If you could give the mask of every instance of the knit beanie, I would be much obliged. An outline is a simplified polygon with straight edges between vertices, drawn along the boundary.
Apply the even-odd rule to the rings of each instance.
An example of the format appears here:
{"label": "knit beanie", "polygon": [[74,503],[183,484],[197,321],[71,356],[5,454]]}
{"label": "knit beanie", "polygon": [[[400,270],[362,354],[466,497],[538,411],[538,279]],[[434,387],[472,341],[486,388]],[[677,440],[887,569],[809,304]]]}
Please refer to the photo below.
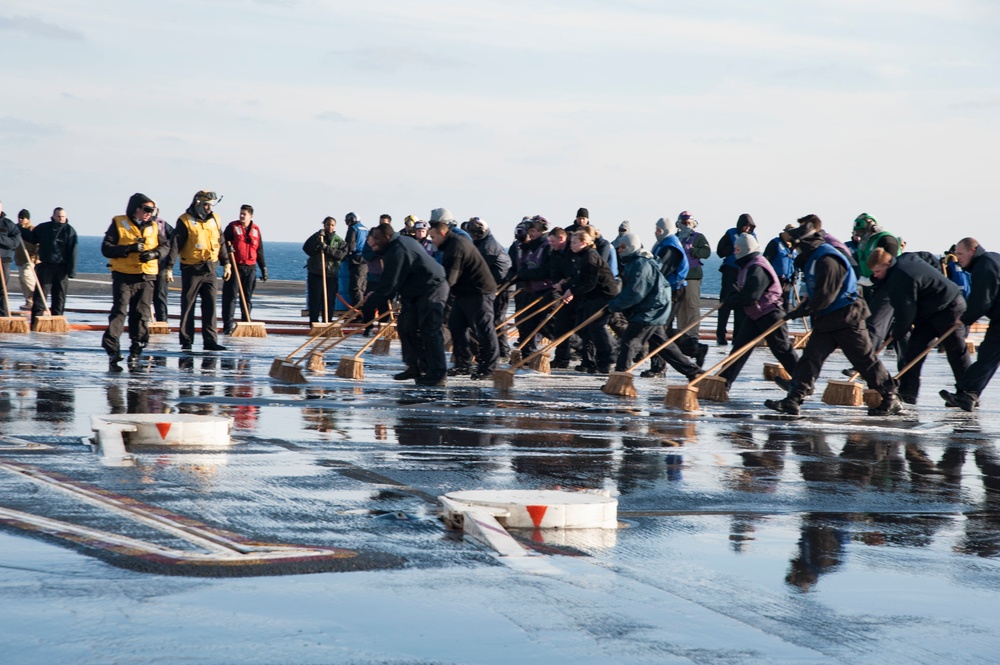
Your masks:
{"label": "knit beanie", "polygon": [[757,253],[761,251],[760,245],[754,236],[743,232],[736,237],[734,245],[734,250],[737,257],[742,258],[747,256],[753,253]]}
{"label": "knit beanie", "polygon": [[18,218],[21,219],[26,219],[30,220],[31,218],[30,212],[26,209],[22,209],[18,214]]}
{"label": "knit beanie", "polygon": [[446,208],[436,208],[431,211],[429,222],[432,223],[439,222],[443,222],[451,224],[455,221],[451,212]]}
{"label": "knit beanie", "polygon": [[584,208],[579,208],[576,214],[576,218],[584,217],[589,219],[590,215],[588,209]]}

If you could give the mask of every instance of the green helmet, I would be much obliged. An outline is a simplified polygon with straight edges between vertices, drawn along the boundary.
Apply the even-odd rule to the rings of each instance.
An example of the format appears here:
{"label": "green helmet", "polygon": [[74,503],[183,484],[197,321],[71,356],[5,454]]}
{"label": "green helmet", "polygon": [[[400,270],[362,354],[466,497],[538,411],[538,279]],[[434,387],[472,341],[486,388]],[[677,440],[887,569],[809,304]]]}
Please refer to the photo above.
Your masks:
{"label": "green helmet", "polygon": [[855,232],[860,231],[864,231],[868,229],[872,226],[876,226],[878,224],[876,219],[872,216],[866,213],[861,213],[854,221],[853,229]]}

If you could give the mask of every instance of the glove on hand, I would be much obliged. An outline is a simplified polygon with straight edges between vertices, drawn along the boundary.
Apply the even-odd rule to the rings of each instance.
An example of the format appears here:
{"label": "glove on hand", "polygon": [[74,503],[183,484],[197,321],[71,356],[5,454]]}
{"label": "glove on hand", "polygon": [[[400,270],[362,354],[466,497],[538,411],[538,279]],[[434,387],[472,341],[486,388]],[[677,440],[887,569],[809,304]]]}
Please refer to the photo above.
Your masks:
{"label": "glove on hand", "polygon": [[232,276],[232,268],[230,264],[226,264],[223,268],[223,277],[224,281],[229,281]]}
{"label": "glove on hand", "polygon": [[267,282],[268,280],[268,272],[266,267],[262,267],[261,270],[261,281],[263,282]]}
{"label": "glove on hand", "polygon": [[140,260],[145,263],[159,258],[158,252],[155,250],[146,250],[141,252],[140,253]]}

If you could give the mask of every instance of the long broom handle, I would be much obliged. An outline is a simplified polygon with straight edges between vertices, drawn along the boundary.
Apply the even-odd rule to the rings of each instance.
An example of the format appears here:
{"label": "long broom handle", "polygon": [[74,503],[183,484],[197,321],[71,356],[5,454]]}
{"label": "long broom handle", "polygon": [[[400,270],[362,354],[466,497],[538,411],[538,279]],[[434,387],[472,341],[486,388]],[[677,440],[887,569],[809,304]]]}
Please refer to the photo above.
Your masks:
{"label": "long broom handle", "polygon": [[602,316],[607,307],[606,305],[602,307],[590,317],[569,331],[538,350],[515,364],[511,365],[510,369],[517,369],[567,340],[574,334],[595,321]]}
{"label": "long broom handle", "polygon": [[709,316],[714,313],[722,307],[721,301],[720,304],[713,308],[681,330],[631,366],[625,371],[630,373],[634,371],[645,362],[665,349],[675,342]]}
{"label": "long broom handle", "polygon": [[381,337],[386,334],[391,330],[391,326],[382,326],[376,334],[359,349],[353,356],[356,361],[366,351]]}
{"label": "long broom handle", "polygon": [[[558,303],[536,328],[529,334],[518,348],[519,352],[527,342],[535,337],[542,329],[558,312],[566,303],[560,299],[552,303]],[[551,308],[551,304],[546,306]]]}
{"label": "long broom handle", "polygon": [[520,310],[516,311],[499,324],[495,326],[495,330],[498,331],[517,317],[525,313],[528,309],[532,308],[542,300],[544,296],[540,296]]}
{"label": "long broom handle", "polygon": [[[285,362],[290,362],[295,355],[309,345],[316,343],[318,339],[322,339],[331,335],[334,329],[334,325],[329,325],[318,335],[310,338],[286,356]],[[348,323],[355,317],[360,315],[360,311],[354,310],[356,311],[349,311],[341,323]]]}
{"label": "long broom handle", "polygon": [[29,260],[26,265],[30,268],[35,279],[35,290],[41,297],[43,305],[45,309],[45,316],[51,316],[51,312],[47,303],[47,301],[36,271],[25,246],[23,236],[18,239],[22,248],[22,249],[29,258]]}
{"label": "long broom handle", "polygon": [[329,337],[325,339],[313,349],[311,353],[324,353],[335,346],[341,343],[347,339],[358,334],[362,334],[365,328],[375,323],[388,316],[388,311],[375,317],[364,324],[364,326],[354,333],[349,334],[338,338]]}
{"label": "long broom handle", "polygon": [[925,349],[902,368],[892,379],[897,380],[920,361],[932,350],[946,338],[955,332],[961,324],[960,322],[955,324],[945,332],[931,342]]}
{"label": "long broom handle", "polygon": [[516,280],[516,275],[505,282],[500,286],[498,288],[495,295],[498,295],[504,291],[512,285]]}
{"label": "long broom handle", "polygon": [[11,315],[10,304],[7,287],[6,281],[4,276],[4,272],[0,264],[0,284],[3,288],[6,311],[9,317]]}
{"label": "long broom handle", "polygon": [[[791,291],[794,296],[796,308],[801,305],[801,301],[800,297],[798,293],[798,286],[797,281],[793,278]],[[806,333],[810,333],[810,329],[808,323],[808,317],[803,317],[803,325]]]}
{"label": "long broom handle", "polygon": [[248,304],[239,274],[238,269],[238,265],[235,259],[235,253],[231,243],[227,242],[227,244],[230,254],[233,258],[231,262],[232,264],[232,270],[238,286],[242,305],[243,314],[245,315],[247,324],[252,322],[249,311]]}
{"label": "long broom handle", "polygon": [[[878,356],[892,343],[893,339],[891,335],[889,335],[880,347],[876,350],[875,355]],[[854,381],[860,376],[860,372],[855,371],[852,375],[848,377],[848,381]]]}
{"label": "long broom handle", "polygon": [[321,249],[321,255],[322,263],[321,270],[323,299],[323,306],[324,322],[329,323],[328,289],[327,284],[326,255],[324,249]]}
{"label": "long broom handle", "polygon": [[693,386],[716,370],[727,366],[752,349],[761,341],[780,327],[785,324],[785,320],[781,319],[774,324],[772,326],[742,347],[734,351],[728,356],[712,367],[688,383],[689,388]]}

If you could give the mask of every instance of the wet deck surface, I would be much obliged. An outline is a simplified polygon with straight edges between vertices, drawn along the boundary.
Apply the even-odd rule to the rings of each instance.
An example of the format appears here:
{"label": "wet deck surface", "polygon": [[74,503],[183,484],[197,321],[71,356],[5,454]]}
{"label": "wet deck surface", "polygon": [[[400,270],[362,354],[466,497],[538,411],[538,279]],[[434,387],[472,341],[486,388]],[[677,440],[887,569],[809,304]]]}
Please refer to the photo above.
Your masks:
{"label": "wet deck surface", "polygon": [[[339,349],[328,355],[328,373],[297,387],[268,379],[272,358],[289,353],[304,338],[230,339],[228,352],[182,354],[175,336],[154,337],[140,371],[111,376],[96,331],[67,335],[0,335],[0,463],[30,466],[255,540],[348,549],[353,563],[306,575],[289,566],[262,576],[191,577],[150,572],[126,559],[7,527],[0,531],[0,638],[7,662],[388,663],[990,663],[1000,636],[1000,453],[996,446],[1000,410],[987,392],[983,410],[974,415],[945,408],[935,394],[951,382],[944,358],[933,353],[926,366],[920,404],[901,418],[869,419],[861,409],[825,406],[814,395],[800,420],[773,419],[761,403],[782,393],[761,378],[766,349],[756,350],[727,404],[703,402],[700,413],[681,413],[663,406],[664,381],[636,379],[639,399],[615,398],[599,392],[602,379],[559,369],[549,377],[522,370],[508,395],[463,378],[442,389],[421,389],[390,380],[399,365],[397,341],[390,357],[366,356],[364,382],[334,377]],[[504,561],[440,524],[436,496],[455,489],[602,488],[617,496],[624,529],[519,535],[539,556]],[[137,448],[134,467],[104,467],[88,442],[92,414],[166,412],[232,416],[234,444],[227,448]],[[0,506],[178,547],[189,544],[0,468]],[[278,296],[258,309],[268,318],[296,318],[299,303]],[[821,385],[846,365],[838,353],[828,363]],[[728,350],[712,347],[709,364]]]}

